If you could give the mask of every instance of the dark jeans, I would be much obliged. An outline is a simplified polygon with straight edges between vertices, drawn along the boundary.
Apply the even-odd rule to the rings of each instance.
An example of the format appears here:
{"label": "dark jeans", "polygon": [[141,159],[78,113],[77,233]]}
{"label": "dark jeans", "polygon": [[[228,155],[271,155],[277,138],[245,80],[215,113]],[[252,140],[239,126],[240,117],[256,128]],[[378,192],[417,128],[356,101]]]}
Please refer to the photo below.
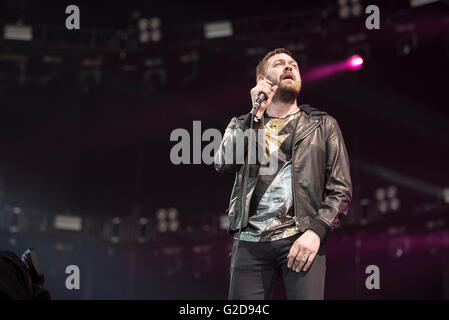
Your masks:
{"label": "dark jeans", "polygon": [[[324,299],[325,274],[326,268],[325,244],[321,244],[318,252],[310,268],[305,272],[302,270],[298,273],[287,267],[287,256],[293,243],[302,233],[290,237],[279,240],[268,242],[252,242],[240,240],[239,247],[237,251],[237,260],[234,269],[234,295],[227,297],[231,300],[259,300],[271,298],[274,285],[280,272],[286,291],[286,295],[289,300],[298,300],[307,299],[320,300]],[[234,240],[233,249],[238,241]],[[231,272],[232,270],[232,256],[231,258]]]}

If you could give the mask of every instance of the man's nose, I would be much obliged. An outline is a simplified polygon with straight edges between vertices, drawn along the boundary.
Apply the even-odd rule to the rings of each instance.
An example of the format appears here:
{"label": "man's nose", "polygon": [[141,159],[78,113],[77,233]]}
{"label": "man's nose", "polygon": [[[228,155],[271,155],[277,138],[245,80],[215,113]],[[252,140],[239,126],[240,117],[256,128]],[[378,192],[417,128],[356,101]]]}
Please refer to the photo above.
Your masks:
{"label": "man's nose", "polygon": [[292,67],[290,66],[286,66],[285,69],[285,71],[292,71]]}

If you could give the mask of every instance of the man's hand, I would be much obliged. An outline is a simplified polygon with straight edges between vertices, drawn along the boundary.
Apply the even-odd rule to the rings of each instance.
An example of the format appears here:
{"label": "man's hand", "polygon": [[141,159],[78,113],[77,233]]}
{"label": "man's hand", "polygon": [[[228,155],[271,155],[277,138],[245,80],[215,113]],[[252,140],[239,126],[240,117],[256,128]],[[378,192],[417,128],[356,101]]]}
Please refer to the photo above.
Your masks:
{"label": "man's hand", "polygon": [[250,93],[251,95],[252,104],[254,104],[259,94],[259,93],[263,92],[266,96],[266,97],[265,101],[261,104],[257,110],[256,117],[257,115],[260,119],[267,108],[271,103],[271,101],[273,97],[276,92],[278,87],[277,85],[273,86],[271,81],[267,79],[260,79],[255,87],[251,89]]}
{"label": "man's hand", "polygon": [[319,249],[320,245],[320,240],[319,236],[315,232],[311,230],[307,230],[294,242],[287,257],[288,259],[288,267],[297,272],[300,272],[304,265],[304,271],[307,271],[311,265]]}

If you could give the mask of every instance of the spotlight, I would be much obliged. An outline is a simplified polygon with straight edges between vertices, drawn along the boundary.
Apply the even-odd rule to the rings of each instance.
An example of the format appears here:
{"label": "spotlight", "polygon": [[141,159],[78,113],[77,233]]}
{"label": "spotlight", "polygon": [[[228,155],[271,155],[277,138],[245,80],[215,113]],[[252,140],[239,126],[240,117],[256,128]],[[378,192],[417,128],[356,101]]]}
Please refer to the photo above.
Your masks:
{"label": "spotlight", "polygon": [[149,20],[149,24],[150,28],[154,30],[155,29],[159,29],[161,26],[161,21],[158,17],[154,17]]}
{"label": "spotlight", "polygon": [[413,50],[417,48],[418,42],[418,38],[414,35],[410,35],[412,36],[403,37],[402,39],[398,40],[397,47],[397,51],[398,55],[402,56],[406,56],[410,54]]}
{"label": "spotlight", "polygon": [[139,244],[140,242],[141,244],[145,242],[148,236],[148,226],[147,228],[148,223],[148,219],[144,217],[141,217],[139,220],[139,236],[137,240]]}
{"label": "spotlight", "polygon": [[356,17],[361,16],[362,11],[362,7],[360,3],[357,3],[353,5],[352,10],[352,15]]}
{"label": "spotlight", "polygon": [[165,221],[160,221],[158,224],[158,228],[159,232],[164,233],[167,231],[168,227],[168,223]]}
{"label": "spotlight", "polygon": [[361,57],[363,57],[363,62],[368,61],[371,57],[371,47],[369,43],[367,41],[367,34],[365,33],[355,33],[346,37],[346,40],[349,46],[348,47],[346,51],[346,56],[348,57],[352,57],[353,55],[357,55]]}
{"label": "spotlight", "polygon": [[390,204],[390,209],[393,211],[398,211],[400,208],[400,200],[396,198],[392,198],[394,199],[391,199]]}
{"label": "spotlight", "polygon": [[157,17],[153,17],[149,19],[143,18],[137,21],[137,27],[139,31],[139,39],[140,43],[145,44],[151,41],[153,42],[157,42],[161,40],[162,36],[161,25],[161,19]]}
{"label": "spotlight", "polygon": [[375,198],[379,201],[385,199],[386,194],[386,190],[383,188],[379,188],[375,190]]}
{"label": "spotlight", "polygon": [[150,41],[150,37],[152,36],[150,32],[146,30],[142,31],[141,31],[139,35],[139,41],[142,43],[146,43]]}
{"label": "spotlight", "polygon": [[444,201],[445,203],[449,203],[449,186],[448,188],[444,188],[443,191],[443,195]]}
{"label": "spotlight", "polygon": [[156,213],[157,217],[158,221],[165,220],[167,216],[167,210],[162,208],[160,208],[159,210],[158,208],[157,215]]}
{"label": "spotlight", "polygon": [[9,231],[12,233],[16,233],[20,231],[20,224],[21,216],[23,212],[21,208],[19,207],[13,207],[11,211],[12,215],[11,216],[11,220],[9,228]]}
{"label": "spotlight", "polygon": [[387,212],[388,210],[388,205],[389,205],[388,201],[384,200],[380,200],[382,201],[378,202],[378,210],[383,214]]}
{"label": "spotlight", "polygon": [[359,1],[360,0],[353,0],[349,1],[345,0],[338,0],[337,3],[339,8],[338,13],[340,18],[342,19],[346,19],[350,17],[357,17],[361,16],[363,10],[362,6]]}
{"label": "spotlight", "polygon": [[401,48],[400,51],[402,55],[407,55],[411,52],[411,48],[412,49],[410,44],[409,43],[405,43]]}
{"label": "spotlight", "polygon": [[170,231],[173,232],[177,231],[179,229],[178,210],[175,208],[169,208],[168,211],[168,216],[169,222],[168,220],[169,225],[169,227],[168,225]]}
{"label": "spotlight", "polygon": [[168,215],[167,210],[162,208],[161,208],[159,209],[158,209],[156,214],[158,222],[158,231],[161,233],[165,233],[168,229],[168,224],[166,220]]}
{"label": "spotlight", "polygon": [[360,225],[366,225],[368,221],[369,217],[369,210],[370,200],[366,198],[364,198],[360,200],[360,217],[359,221]]}
{"label": "spotlight", "polygon": [[219,223],[220,229],[225,230],[227,230],[229,226],[229,219],[227,215],[220,215],[219,218]]}
{"label": "spotlight", "polygon": [[169,230],[172,232],[174,232],[178,230],[179,226],[179,222],[176,220],[174,220],[170,222],[169,225]]}
{"label": "spotlight", "polygon": [[172,220],[173,220],[177,219],[178,215],[178,210],[175,208],[169,208],[168,211],[168,218]]}
{"label": "spotlight", "polygon": [[350,11],[350,7],[345,5],[340,7],[339,14],[340,18],[345,19],[349,17]]}
{"label": "spotlight", "polygon": [[204,26],[204,35],[206,39],[219,38],[224,37],[228,37],[233,35],[233,30],[232,23],[229,21],[218,21],[220,22],[206,23]]}
{"label": "spotlight", "polygon": [[144,18],[143,18],[139,20],[138,21],[137,26],[140,31],[144,31],[148,29],[150,24],[149,20]]}
{"label": "spotlight", "polygon": [[157,42],[161,40],[162,36],[162,34],[160,30],[158,29],[151,31],[151,39],[153,42]]}
{"label": "spotlight", "polygon": [[15,25],[5,25],[4,28],[3,38],[6,40],[27,41],[31,41],[33,38],[32,26],[26,26],[20,23],[19,23]]}
{"label": "spotlight", "polygon": [[114,217],[112,220],[112,230],[110,240],[113,243],[118,243],[120,240],[120,225],[122,221],[121,220],[119,217]]}
{"label": "spotlight", "polygon": [[159,233],[164,233],[169,231],[171,232],[175,232],[179,230],[178,209],[174,208],[165,209],[162,208],[157,211],[158,229]]}
{"label": "spotlight", "polygon": [[352,70],[357,70],[361,68],[363,64],[363,58],[358,55],[352,55],[347,61],[348,68]]}
{"label": "spotlight", "polygon": [[53,225],[55,229],[64,230],[77,231],[81,231],[82,229],[82,222],[83,222],[81,217],[69,215],[55,215]]}
{"label": "spotlight", "polygon": [[397,187],[392,185],[387,187],[386,193],[388,197],[389,198],[391,199],[396,197],[397,195]]}

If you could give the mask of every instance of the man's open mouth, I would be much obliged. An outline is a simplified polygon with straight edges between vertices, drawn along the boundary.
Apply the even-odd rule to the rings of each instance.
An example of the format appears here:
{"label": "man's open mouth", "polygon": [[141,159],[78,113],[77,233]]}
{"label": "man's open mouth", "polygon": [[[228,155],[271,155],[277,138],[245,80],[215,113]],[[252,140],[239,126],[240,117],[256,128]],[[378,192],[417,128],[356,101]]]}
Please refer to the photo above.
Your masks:
{"label": "man's open mouth", "polygon": [[293,75],[289,74],[288,74],[284,76],[283,75],[282,80],[291,79],[289,80],[294,80],[294,79]]}

